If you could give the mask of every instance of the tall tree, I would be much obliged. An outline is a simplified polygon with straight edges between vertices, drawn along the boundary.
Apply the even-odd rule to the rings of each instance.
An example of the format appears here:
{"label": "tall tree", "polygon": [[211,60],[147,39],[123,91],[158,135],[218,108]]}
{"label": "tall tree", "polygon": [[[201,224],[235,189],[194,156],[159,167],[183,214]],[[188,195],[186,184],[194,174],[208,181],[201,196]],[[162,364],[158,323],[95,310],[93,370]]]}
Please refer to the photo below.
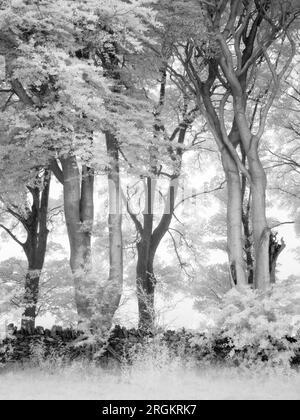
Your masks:
{"label": "tall tree", "polygon": [[[207,3],[184,2],[180,7],[192,7],[197,9],[196,15],[202,28],[202,37],[197,30],[188,37],[174,43],[173,49],[177,60],[181,63],[182,71],[173,65],[169,67],[170,74],[177,80],[178,85],[189,89],[190,93],[196,98],[198,106],[207,120],[217,143],[222,157],[223,168],[226,175],[228,192],[227,225],[228,249],[230,270],[233,284],[243,285],[247,284],[244,260],[244,233],[242,227],[242,199],[241,174],[245,176],[251,188],[251,218],[254,243],[253,252],[255,265],[254,270],[254,283],[256,288],[265,289],[270,283],[269,258],[269,245],[270,229],[267,224],[266,211],[266,175],[261,161],[259,148],[265,129],[269,111],[276,97],[281,80],[288,69],[295,52],[295,47],[291,32],[299,11],[298,3],[287,2],[251,1],[243,2],[227,1]],[[260,99],[257,103],[254,114],[251,105],[251,95],[253,91],[260,91]],[[247,157],[243,163],[242,153]]]}
{"label": "tall tree", "polygon": [[[142,220],[131,210],[129,201],[127,208],[129,214],[135,226],[137,235],[137,259],[136,274],[139,315],[139,328],[146,330],[153,330],[155,321],[155,307],[154,303],[156,280],[154,269],[154,262],[158,247],[168,231],[172,221],[175,208],[180,176],[181,172],[183,152],[187,135],[196,116],[197,109],[188,105],[186,98],[178,102],[178,108],[182,109],[178,112],[179,124],[173,128],[167,125],[163,114],[167,93],[167,75],[165,70],[161,75],[158,103],[154,111],[153,139],[149,149],[149,161],[147,175],[143,176],[144,194],[144,207]],[[157,206],[158,181],[162,178],[167,179],[167,190],[163,212],[156,223],[155,210]],[[162,159],[162,154],[166,155],[168,159]],[[176,98],[171,95],[173,102]],[[164,170],[163,166],[170,169]],[[170,127],[172,131],[168,134]]]}
{"label": "tall tree", "polygon": [[[126,105],[126,97],[120,93],[116,94],[109,87],[110,81],[99,62],[99,57],[103,53],[110,55],[106,45],[113,45],[117,37],[127,50],[134,51],[141,47],[137,35],[142,37],[144,28],[142,22],[143,16],[152,14],[140,1],[124,2],[120,0],[113,1],[113,11],[105,2],[91,1],[85,3],[64,1],[64,7],[58,9],[54,1],[50,0],[40,5],[24,2],[8,2],[5,6],[5,17],[0,16],[0,54],[4,57],[6,65],[6,78],[12,87],[13,95],[8,98],[8,103],[18,96],[18,114],[14,117],[11,112],[12,106],[6,113],[14,129],[19,125],[17,136],[29,136],[40,152],[41,161],[51,162],[51,167],[58,179],[64,183],[65,212],[71,251],[70,264],[74,275],[75,295],[80,319],[90,319],[93,303],[93,291],[85,281],[90,268],[91,258],[91,233],[93,217],[93,183],[94,177],[91,161],[93,154],[93,140],[90,136],[106,131],[110,121],[121,103],[122,111]],[[127,112],[120,125],[130,119]],[[12,142],[16,135],[12,128],[11,132]],[[109,110],[107,103],[112,104]]]}
{"label": "tall tree", "polygon": [[[19,196],[14,192],[7,190],[1,182],[1,190],[0,199],[2,203],[4,212],[13,217],[13,219],[22,225],[26,233],[26,240],[22,242],[15,233],[15,224],[11,227],[1,222],[0,226],[17,244],[21,246],[26,256],[28,266],[25,281],[23,303],[24,311],[22,317],[21,327],[30,332],[34,330],[37,313],[37,307],[39,292],[39,285],[41,273],[44,265],[47,245],[48,230],[47,226],[48,214],[48,208],[51,172],[46,168],[33,185],[25,187],[27,192],[20,195],[26,202],[21,202]],[[17,191],[19,186],[15,185]]]}
{"label": "tall tree", "polygon": [[[95,92],[84,79],[94,71],[87,65],[80,62],[75,55],[76,49],[74,10],[75,4],[71,5],[67,1],[63,9],[58,11],[53,0],[39,6],[22,1],[17,3],[7,2],[5,10],[5,18],[0,19],[0,30],[1,34],[0,51],[5,61],[5,83],[11,91],[3,110],[3,118],[9,121],[9,144],[25,142],[29,145],[34,162],[39,165],[50,166],[61,181],[64,176],[68,187],[65,191],[67,219],[72,246],[71,265],[73,270],[78,264],[79,255],[89,241],[89,232],[78,232],[81,227],[78,223],[75,206],[79,199],[76,195],[80,188],[77,183],[79,175],[74,151],[84,147],[85,143],[90,144],[90,135],[91,129],[98,126],[95,117],[98,111],[100,118],[102,108],[99,100],[90,99],[91,107],[80,102],[83,97],[89,98]],[[92,181],[87,167],[83,165],[81,208],[77,210],[83,214],[85,226],[90,225],[89,203],[92,189]],[[86,304],[82,304],[76,273],[74,277],[77,302],[80,313]],[[87,10],[82,8],[76,17],[80,20]],[[56,156],[61,159],[63,170],[57,165]]]}

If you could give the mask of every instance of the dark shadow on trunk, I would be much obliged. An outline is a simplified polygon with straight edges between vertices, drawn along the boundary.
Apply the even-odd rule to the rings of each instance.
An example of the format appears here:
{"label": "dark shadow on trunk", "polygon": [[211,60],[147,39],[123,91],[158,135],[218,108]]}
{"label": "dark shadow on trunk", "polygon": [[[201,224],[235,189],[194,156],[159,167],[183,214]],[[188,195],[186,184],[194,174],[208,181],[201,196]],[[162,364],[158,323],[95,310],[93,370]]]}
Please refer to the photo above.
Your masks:
{"label": "dark shadow on trunk", "polygon": [[153,331],[155,324],[155,311],[154,302],[156,282],[156,278],[154,272],[154,261],[157,250],[163,238],[168,231],[171,223],[175,206],[175,201],[178,183],[178,175],[174,175],[174,177],[170,182],[168,194],[164,213],[155,229],[153,229],[153,202],[156,182],[149,178],[147,180],[147,186],[146,193],[147,197],[145,210],[143,218],[143,225],[139,225],[139,231],[140,239],[137,244],[137,253],[138,257],[137,261],[136,276],[137,294],[139,314],[139,329],[146,331]]}
{"label": "dark shadow on trunk", "polygon": [[27,232],[27,239],[23,246],[24,251],[26,255],[28,263],[28,271],[26,275],[25,282],[24,304],[25,308],[22,317],[21,327],[29,332],[33,332],[35,325],[35,320],[38,313],[37,307],[39,292],[39,287],[40,275],[43,268],[46,253],[48,233],[47,224],[47,220],[51,172],[45,169],[43,177],[43,182],[42,191],[37,187],[27,187],[32,197],[32,203],[31,208],[22,222]]}
{"label": "dark shadow on trunk", "polygon": [[269,247],[269,260],[270,278],[271,284],[275,284],[276,282],[276,267],[278,258],[282,251],[285,249],[286,245],[282,237],[280,244],[278,241],[277,237],[277,233],[275,233],[271,232],[270,236]]}

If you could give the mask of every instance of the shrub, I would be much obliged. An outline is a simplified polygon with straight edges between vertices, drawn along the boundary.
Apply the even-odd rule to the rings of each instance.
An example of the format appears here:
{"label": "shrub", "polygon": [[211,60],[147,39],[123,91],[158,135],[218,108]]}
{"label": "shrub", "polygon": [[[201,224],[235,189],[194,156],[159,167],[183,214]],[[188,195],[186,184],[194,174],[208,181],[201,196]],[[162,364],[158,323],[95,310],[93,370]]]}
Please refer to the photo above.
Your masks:
{"label": "shrub", "polygon": [[226,360],[235,364],[248,366],[255,365],[289,367],[299,349],[300,327],[300,280],[289,279],[274,286],[266,292],[255,291],[249,288],[234,289],[226,294],[218,311],[214,314],[215,324],[210,333],[211,346],[215,351],[212,357],[217,357],[216,349],[224,350]]}

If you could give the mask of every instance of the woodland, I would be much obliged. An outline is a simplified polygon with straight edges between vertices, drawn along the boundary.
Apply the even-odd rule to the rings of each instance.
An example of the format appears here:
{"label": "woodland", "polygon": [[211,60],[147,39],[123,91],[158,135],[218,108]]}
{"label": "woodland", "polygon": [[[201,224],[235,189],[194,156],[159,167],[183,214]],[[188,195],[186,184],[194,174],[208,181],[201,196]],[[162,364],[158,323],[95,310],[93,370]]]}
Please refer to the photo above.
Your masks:
{"label": "woodland", "polygon": [[[15,324],[22,337],[37,334],[40,317],[50,317],[59,327],[52,335],[64,335],[59,328],[70,328],[67,341],[76,338],[79,330],[98,339],[116,328],[115,324],[126,325],[131,316],[125,309],[129,293],[136,309],[132,332],[124,332],[123,338],[162,335],[177,355],[179,342],[189,354],[196,348],[198,360],[213,356],[240,364],[260,362],[283,366],[300,363],[300,270],[285,275],[285,258],[290,249],[288,231],[297,238],[300,233],[300,55],[300,0],[46,0],[0,0],[0,323],[6,338]],[[209,321],[192,332],[174,333],[159,322],[161,308],[172,305],[178,295],[188,298],[191,306]],[[299,249],[293,249],[293,260],[299,261]],[[110,354],[118,359],[111,343]]]}

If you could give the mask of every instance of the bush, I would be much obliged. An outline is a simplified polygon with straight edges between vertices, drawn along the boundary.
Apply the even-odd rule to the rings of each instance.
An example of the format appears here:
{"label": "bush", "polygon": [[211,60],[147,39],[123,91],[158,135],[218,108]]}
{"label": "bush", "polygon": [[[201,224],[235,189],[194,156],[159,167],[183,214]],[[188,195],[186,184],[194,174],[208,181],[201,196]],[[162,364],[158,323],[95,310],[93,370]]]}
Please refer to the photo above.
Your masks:
{"label": "bush", "polygon": [[264,293],[247,288],[240,290],[234,289],[227,293],[221,305],[210,310],[210,319],[214,318],[213,326],[205,327],[206,332],[182,329],[177,331],[169,330],[158,331],[154,334],[144,334],[139,330],[116,326],[107,337],[87,336],[80,331],[53,326],[52,331],[37,327],[33,335],[29,335],[24,331],[11,328],[11,335],[0,342],[0,364],[29,361],[35,365],[45,367],[49,370],[57,361],[67,364],[76,360],[80,362],[88,360],[102,366],[109,366],[112,362],[118,366],[123,366],[125,361],[128,366],[135,365],[145,360],[146,353],[149,366],[158,366],[171,365],[165,361],[173,360],[174,363],[179,360],[189,364],[198,364],[217,363],[250,367],[259,366],[289,368],[292,364],[300,366],[300,281],[290,279],[276,285]]}
{"label": "bush", "polygon": [[215,319],[215,325],[210,332],[211,347],[215,350],[210,356],[217,358],[218,351],[228,361],[235,364],[248,366],[259,365],[287,368],[297,357],[297,353],[299,349],[300,327],[300,281],[291,279],[273,286],[268,292],[261,292],[246,288],[240,290],[234,289],[227,293],[217,313],[213,314]]}

